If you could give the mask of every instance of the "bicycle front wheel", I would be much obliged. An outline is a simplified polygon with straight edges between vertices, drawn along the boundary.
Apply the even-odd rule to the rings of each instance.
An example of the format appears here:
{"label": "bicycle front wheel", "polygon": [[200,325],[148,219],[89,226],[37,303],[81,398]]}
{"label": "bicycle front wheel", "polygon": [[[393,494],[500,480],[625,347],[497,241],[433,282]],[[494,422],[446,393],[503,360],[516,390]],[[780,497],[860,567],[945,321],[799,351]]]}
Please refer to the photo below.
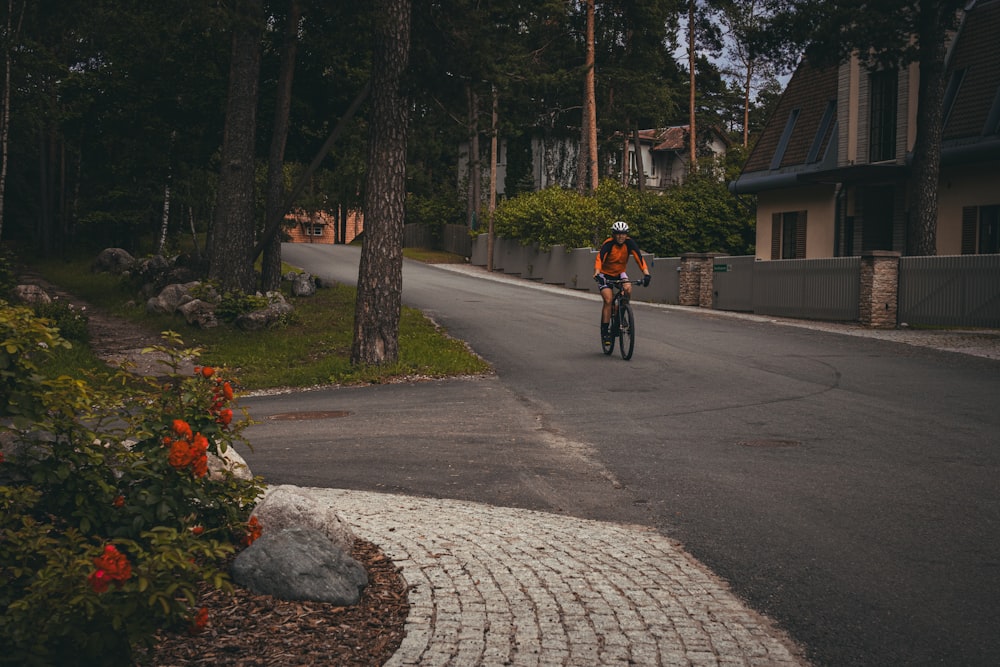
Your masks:
{"label": "bicycle front wheel", "polygon": [[619,325],[618,329],[619,347],[621,355],[624,360],[629,360],[632,356],[634,345],[634,337],[635,333],[633,312],[629,305],[623,305],[619,314]]}
{"label": "bicycle front wheel", "polygon": [[602,334],[601,340],[602,350],[605,355],[611,355],[614,348],[614,343],[616,326],[616,319],[613,315],[611,321],[609,324],[609,328],[607,338]]}

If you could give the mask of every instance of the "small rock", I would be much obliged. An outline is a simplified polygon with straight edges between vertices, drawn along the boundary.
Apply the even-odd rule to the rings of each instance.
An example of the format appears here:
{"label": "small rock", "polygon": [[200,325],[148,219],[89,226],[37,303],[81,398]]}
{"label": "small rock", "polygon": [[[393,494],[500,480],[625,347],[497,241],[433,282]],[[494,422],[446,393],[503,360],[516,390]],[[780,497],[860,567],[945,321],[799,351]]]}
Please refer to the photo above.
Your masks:
{"label": "small rock", "polygon": [[336,547],[321,533],[313,529],[299,527],[273,532],[266,531],[251,545],[242,551],[233,561],[232,574],[235,582],[259,594],[265,594],[286,600],[311,600],[344,606],[357,604],[368,581],[367,573],[362,565],[345,551]]}
{"label": "small rock", "polygon": [[50,296],[40,286],[29,284],[24,284],[15,286],[13,295],[16,300],[28,304],[48,304],[52,301]]}
{"label": "small rock", "polygon": [[321,504],[313,497],[299,492],[295,486],[280,485],[269,489],[263,500],[255,508],[253,514],[258,520],[265,531],[278,531],[297,526],[308,527],[321,532],[335,545],[341,549],[348,551],[352,548],[355,536],[349,526],[338,516],[333,508]]}

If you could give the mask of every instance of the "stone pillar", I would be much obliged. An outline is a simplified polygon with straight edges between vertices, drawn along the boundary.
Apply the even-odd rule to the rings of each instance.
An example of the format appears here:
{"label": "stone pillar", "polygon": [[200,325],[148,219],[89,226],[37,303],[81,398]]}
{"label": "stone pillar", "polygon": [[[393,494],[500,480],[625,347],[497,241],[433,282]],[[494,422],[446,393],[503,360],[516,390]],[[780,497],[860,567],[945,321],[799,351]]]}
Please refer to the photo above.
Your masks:
{"label": "stone pillar", "polygon": [[711,308],[713,304],[713,265],[714,255],[705,253],[683,253],[680,258],[679,291],[679,304],[683,306],[697,306]]}
{"label": "stone pillar", "polygon": [[860,273],[859,322],[873,328],[895,328],[898,323],[898,290],[900,253],[893,251],[865,251],[861,257]]}

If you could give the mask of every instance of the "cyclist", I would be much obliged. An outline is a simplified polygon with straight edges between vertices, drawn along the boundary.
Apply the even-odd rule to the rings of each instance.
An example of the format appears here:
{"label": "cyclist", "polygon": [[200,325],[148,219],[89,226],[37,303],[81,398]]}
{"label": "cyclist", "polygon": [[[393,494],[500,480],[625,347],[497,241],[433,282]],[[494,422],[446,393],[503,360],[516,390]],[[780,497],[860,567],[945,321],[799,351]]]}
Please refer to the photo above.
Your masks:
{"label": "cyclist", "polygon": [[[606,345],[610,341],[609,326],[611,315],[613,292],[608,280],[628,280],[626,269],[629,257],[633,257],[644,275],[642,284],[648,287],[651,278],[647,265],[642,257],[638,244],[628,236],[629,227],[625,221],[615,221],[612,226],[612,236],[603,242],[595,259],[595,268],[594,279],[600,286],[600,291],[603,301],[601,321],[601,336]],[[631,283],[626,283],[623,287],[627,295],[631,297]]]}

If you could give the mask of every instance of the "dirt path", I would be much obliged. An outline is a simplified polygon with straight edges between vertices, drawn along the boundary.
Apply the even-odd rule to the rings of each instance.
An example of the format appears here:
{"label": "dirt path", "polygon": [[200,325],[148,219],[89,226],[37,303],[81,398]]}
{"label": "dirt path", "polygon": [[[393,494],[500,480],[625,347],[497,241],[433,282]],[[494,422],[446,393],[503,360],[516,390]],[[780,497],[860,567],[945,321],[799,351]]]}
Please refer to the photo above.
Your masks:
{"label": "dirt path", "polygon": [[168,369],[161,362],[163,355],[151,353],[143,354],[142,350],[163,342],[159,333],[123,318],[114,316],[94,307],[82,299],[47,281],[40,274],[26,273],[19,276],[19,283],[36,285],[44,290],[50,297],[70,304],[75,308],[85,313],[88,319],[89,346],[97,357],[114,368],[128,363],[131,372],[147,376],[164,375]]}

